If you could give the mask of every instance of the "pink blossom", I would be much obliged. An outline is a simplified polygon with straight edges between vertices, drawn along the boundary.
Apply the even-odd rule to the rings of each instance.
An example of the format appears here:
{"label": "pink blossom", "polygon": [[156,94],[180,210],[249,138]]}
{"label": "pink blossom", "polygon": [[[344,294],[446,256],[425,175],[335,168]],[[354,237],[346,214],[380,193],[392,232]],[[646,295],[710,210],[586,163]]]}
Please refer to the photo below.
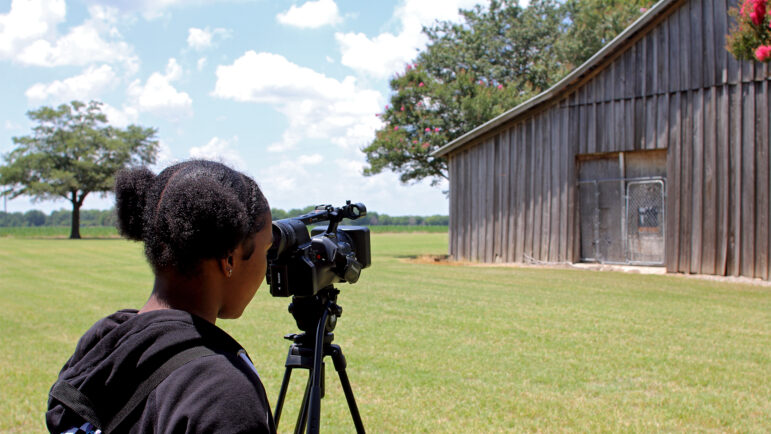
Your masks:
{"label": "pink blossom", "polygon": [[771,57],[771,45],[760,45],[755,51],[755,56],[758,61],[764,62],[770,59]]}
{"label": "pink blossom", "polygon": [[401,112],[405,111],[405,107],[402,105],[400,109],[400,111],[403,111]]}
{"label": "pink blossom", "polygon": [[434,130],[434,132],[439,132],[440,130],[440,128],[439,127],[435,127]]}
{"label": "pink blossom", "polygon": [[483,80],[479,80],[478,84],[480,85],[484,85],[485,84]]}
{"label": "pink blossom", "polygon": [[413,144],[417,144],[417,140],[413,140],[412,143]]}
{"label": "pink blossom", "polygon": [[388,110],[389,109],[389,105],[385,105],[385,110]]}
{"label": "pink blossom", "polygon": [[429,143],[423,143],[422,147],[425,149],[429,147]]}
{"label": "pink blossom", "polygon": [[394,126],[394,131],[396,131],[400,128],[398,126]]}
{"label": "pink blossom", "polygon": [[422,83],[421,81],[418,86],[421,87],[425,86],[424,85],[423,81]]}
{"label": "pink blossom", "polygon": [[758,26],[762,23],[765,17],[766,11],[766,0],[754,0],[753,7],[753,11],[749,13],[750,18],[755,25]]}
{"label": "pink blossom", "polygon": [[425,128],[425,132],[430,132],[431,130],[431,128],[427,127]]}
{"label": "pink blossom", "polygon": [[376,117],[380,117],[381,114],[377,113],[375,115]]}
{"label": "pink blossom", "polygon": [[412,65],[408,64],[407,63],[406,69],[408,70],[412,69]]}
{"label": "pink blossom", "polygon": [[499,89],[503,89],[503,85],[501,84],[500,84],[496,87]]}
{"label": "pink blossom", "polygon": [[640,13],[644,13],[647,12],[648,9],[644,7],[643,7],[641,8],[640,9]]}
{"label": "pink blossom", "polygon": [[422,102],[418,102],[417,105],[418,106],[422,106]]}

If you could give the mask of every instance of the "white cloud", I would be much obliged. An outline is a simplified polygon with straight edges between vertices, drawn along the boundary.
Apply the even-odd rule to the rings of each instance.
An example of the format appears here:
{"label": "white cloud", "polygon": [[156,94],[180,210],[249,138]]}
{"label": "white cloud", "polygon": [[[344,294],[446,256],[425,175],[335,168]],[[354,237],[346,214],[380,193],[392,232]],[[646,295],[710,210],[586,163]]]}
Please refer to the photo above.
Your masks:
{"label": "white cloud", "polygon": [[197,62],[197,70],[200,71],[204,68],[207,63],[207,58],[205,57],[201,57],[203,58],[199,58]]}
{"label": "white cloud", "polygon": [[65,0],[12,0],[10,10],[7,14],[0,14],[0,59],[12,59],[26,45],[40,38],[53,36],[57,25],[65,20],[66,14]]}
{"label": "white cloud", "polygon": [[357,149],[371,139],[380,122],[374,115],[379,108],[382,95],[375,90],[357,88],[355,77],[346,77],[342,82],[291,62],[281,55],[248,51],[231,65],[217,67],[217,82],[212,95],[238,101],[270,104],[289,119],[289,127],[285,131],[280,142],[272,144],[268,149],[275,152],[291,149],[300,141],[306,139],[326,139],[346,149]]}
{"label": "white cloud", "polygon": [[403,68],[404,64],[409,62],[416,57],[418,50],[424,48],[428,40],[422,32],[422,26],[429,26],[438,20],[443,21],[456,21],[461,18],[457,11],[462,8],[467,9],[473,7],[479,0],[405,0],[395,11],[394,17],[399,23],[401,28],[398,34],[385,32],[371,38],[362,33],[336,33],[335,37],[342,53],[341,63],[357,71],[379,78],[384,78]]}
{"label": "white cloud", "polygon": [[226,29],[222,28],[218,28],[211,30],[207,27],[203,29],[195,28],[193,27],[188,29],[188,36],[187,40],[188,46],[196,50],[202,50],[211,47],[215,38],[223,39],[230,36],[230,32]]}
{"label": "white cloud", "polygon": [[217,137],[213,137],[206,145],[191,148],[189,152],[191,157],[217,161],[239,170],[244,170],[245,166],[243,157],[239,154],[235,148],[238,142],[238,137],[235,136],[231,139],[224,139]]}
{"label": "white cloud", "polygon": [[288,11],[277,15],[277,20],[283,24],[301,28],[317,28],[329,25],[335,25],[342,21],[340,16],[338,7],[334,0],[317,0],[315,1],[309,1],[300,6],[296,6],[292,5]]}
{"label": "white cloud", "polygon": [[108,122],[112,125],[119,127],[125,127],[131,124],[137,123],[139,115],[139,111],[134,107],[127,105],[123,105],[123,107],[119,109],[103,102],[102,108],[102,112],[107,116]]}
{"label": "white cloud", "polygon": [[117,16],[117,9],[97,5],[89,7],[89,18],[80,25],[71,28],[67,34],[59,36],[56,31],[56,26],[64,21],[66,9],[63,2],[51,0],[14,0],[11,10],[7,15],[0,15],[0,59],[9,59],[22,64],[48,67],[77,65],[83,66],[95,63],[124,64],[127,71],[133,74],[138,68],[138,58],[134,53],[133,47],[124,42],[116,26]]}
{"label": "white cloud", "polygon": [[172,58],[168,61],[165,73],[156,72],[151,74],[144,85],[138,79],[131,83],[127,91],[132,106],[141,112],[149,112],[173,120],[192,115],[192,100],[188,94],[177,90],[171,83],[179,79],[182,74],[182,70],[176,59]]}
{"label": "white cloud", "polygon": [[36,83],[27,90],[25,94],[30,101],[39,102],[49,100],[56,102],[68,102],[76,99],[85,101],[93,99],[97,99],[104,90],[113,87],[116,82],[116,73],[110,65],[103,65],[99,67],[93,66],[86,69],[82,74],[61,80],[56,80],[48,84],[40,83]]}

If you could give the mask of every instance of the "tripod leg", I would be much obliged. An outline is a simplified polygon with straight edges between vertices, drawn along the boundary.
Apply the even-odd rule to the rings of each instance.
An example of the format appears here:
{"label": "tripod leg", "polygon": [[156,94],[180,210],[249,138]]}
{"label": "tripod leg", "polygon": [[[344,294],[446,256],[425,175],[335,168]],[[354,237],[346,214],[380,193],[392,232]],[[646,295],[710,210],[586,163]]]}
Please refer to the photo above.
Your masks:
{"label": "tripod leg", "polygon": [[347,363],[340,347],[332,344],[331,353],[335,368],[340,378],[341,383],[349,408],[357,433],[364,434],[365,430],[361,418],[353,393],[346,371]]}
{"label": "tripod leg", "polygon": [[309,404],[310,393],[312,385],[312,380],[313,378],[312,371],[309,371],[309,376],[301,406],[296,423],[295,428],[295,434],[301,434],[307,423]]}
{"label": "tripod leg", "polygon": [[282,410],[288,386],[290,379],[292,367],[287,367],[285,371],[275,409],[274,414],[274,419],[276,428],[278,428],[280,417]]}

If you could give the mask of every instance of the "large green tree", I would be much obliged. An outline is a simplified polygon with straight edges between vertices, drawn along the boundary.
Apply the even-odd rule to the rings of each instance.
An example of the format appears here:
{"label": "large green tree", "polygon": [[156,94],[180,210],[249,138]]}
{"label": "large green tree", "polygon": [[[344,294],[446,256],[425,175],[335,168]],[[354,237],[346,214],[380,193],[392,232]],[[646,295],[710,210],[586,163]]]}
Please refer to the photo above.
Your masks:
{"label": "large green tree", "polygon": [[87,104],[79,101],[74,101],[54,108],[45,106],[28,112],[27,116],[36,124],[31,135],[13,138],[15,148],[3,157],[6,165],[0,167],[0,184],[8,188],[2,193],[13,198],[24,194],[38,200],[65,198],[72,203],[71,238],[80,238],[80,209],[86,196],[93,192],[105,193],[112,189],[116,172],[125,166],[154,164],[159,144],[155,139],[156,129],[131,125],[123,129],[110,126],[99,102],[93,101]]}
{"label": "large green tree", "polygon": [[423,30],[429,39],[428,47],[418,55],[415,61],[390,81],[391,95],[390,102],[382,113],[383,127],[376,132],[375,139],[363,149],[369,164],[364,171],[365,175],[377,174],[387,169],[400,174],[402,183],[429,178],[434,185],[448,177],[446,160],[432,157],[431,152],[551,86],[571,69],[585,61],[642,13],[654,0],[567,0],[564,4],[553,0],[532,0],[527,8],[521,8],[517,0],[491,0],[488,5],[461,11],[461,23],[441,22]]}
{"label": "large green tree", "polygon": [[488,7],[477,6],[473,9],[460,11],[463,19],[461,23],[440,22],[424,31],[430,41],[426,49],[418,55],[417,60],[389,82],[392,92],[390,103],[381,115],[384,123],[371,144],[363,149],[370,165],[364,171],[368,176],[387,169],[400,173],[402,183],[427,178],[435,184],[447,178],[447,161],[430,156],[432,151],[517,104],[535,92],[543,91],[561,72],[558,57],[554,51],[562,19],[560,5],[552,0],[533,0],[527,8],[521,8],[516,0],[492,0]]}

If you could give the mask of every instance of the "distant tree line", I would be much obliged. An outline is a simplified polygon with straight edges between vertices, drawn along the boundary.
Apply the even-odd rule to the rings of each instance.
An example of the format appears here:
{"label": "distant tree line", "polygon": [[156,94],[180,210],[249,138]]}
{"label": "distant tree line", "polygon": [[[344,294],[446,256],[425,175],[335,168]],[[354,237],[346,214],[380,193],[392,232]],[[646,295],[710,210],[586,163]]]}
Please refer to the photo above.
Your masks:
{"label": "distant tree line", "polygon": [[[46,214],[39,210],[9,213],[0,211],[0,227],[25,227],[48,226],[70,226],[73,211],[62,209]],[[440,226],[449,224],[449,216],[444,215],[422,216],[391,216],[374,212],[368,212],[368,214],[354,221],[344,220],[343,224],[368,226],[373,225],[420,226]],[[99,226],[115,226],[116,218],[114,209],[107,210],[80,210],[80,225],[88,227]],[[275,208],[271,209],[273,219],[275,220],[298,216],[312,211],[315,206],[310,206],[300,209],[292,209],[288,211]]]}

